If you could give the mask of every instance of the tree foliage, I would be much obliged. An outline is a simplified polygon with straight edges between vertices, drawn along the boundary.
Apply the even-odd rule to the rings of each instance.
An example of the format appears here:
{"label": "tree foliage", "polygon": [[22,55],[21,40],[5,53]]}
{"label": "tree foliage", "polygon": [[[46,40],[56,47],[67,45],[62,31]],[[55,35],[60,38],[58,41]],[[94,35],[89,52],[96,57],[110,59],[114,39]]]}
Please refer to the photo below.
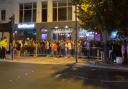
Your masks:
{"label": "tree foliage", "polygon": [[79,13],[78,18],[79,18],[81,22],[81,26],[94,29],[98,29],[103,31],[104,30],[111,31],[111,30],[116,28],[117,29],[121,29],[121,30],[125,28],[127,28],[128,24],[127,22],[128,20],[128,0],[120,0],[122,1],[118,0],[72,0],[72,1],[74,5],[78,4],[79,6]]}

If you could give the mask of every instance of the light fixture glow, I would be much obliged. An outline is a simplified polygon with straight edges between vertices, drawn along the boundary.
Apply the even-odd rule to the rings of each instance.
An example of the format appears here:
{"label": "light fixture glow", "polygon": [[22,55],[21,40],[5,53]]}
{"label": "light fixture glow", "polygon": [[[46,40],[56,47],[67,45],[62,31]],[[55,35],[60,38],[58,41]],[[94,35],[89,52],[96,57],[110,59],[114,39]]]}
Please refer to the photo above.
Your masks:
{"label": "light fixture glow", "polygon": [[26,29],[35,28],[35,24],[18,24],[18,28],[21,29]]}

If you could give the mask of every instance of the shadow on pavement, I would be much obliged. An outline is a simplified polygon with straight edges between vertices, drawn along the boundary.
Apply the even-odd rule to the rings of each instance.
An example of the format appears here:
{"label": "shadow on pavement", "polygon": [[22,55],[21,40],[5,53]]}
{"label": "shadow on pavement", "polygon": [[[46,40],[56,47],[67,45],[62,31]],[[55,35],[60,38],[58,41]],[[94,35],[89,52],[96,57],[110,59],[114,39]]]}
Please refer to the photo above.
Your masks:
{"label": "shadow on pavement", "polygon": [[[109,69],[93,68],[85,66],[75,67],[77,66],[71,65],[67,65],[67,66],[64,70],[57,72],[54,74],[52,75],[56,77],[56,79],[60,80],[65,79],[75,79],[77,81],[82,80],[83,82],[83,84],[85,87],[90,86],[94,88],[88,88],[91,89],[128,89],[128,71],[122,71],[110,69]],[[88,89],[87,87],[86,89]]]}

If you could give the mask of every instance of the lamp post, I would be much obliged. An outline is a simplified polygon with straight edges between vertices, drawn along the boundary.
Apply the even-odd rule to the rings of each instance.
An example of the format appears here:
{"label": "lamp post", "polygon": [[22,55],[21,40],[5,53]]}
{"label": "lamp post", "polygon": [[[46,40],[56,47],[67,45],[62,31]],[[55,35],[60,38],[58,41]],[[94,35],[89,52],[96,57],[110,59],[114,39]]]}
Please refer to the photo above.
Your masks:
{"label": "lamp post", "polygon": [[77,21],[78,13],[78,4],[75,4],[75,61],[77,64],[78,60],[78,43],[77,45],[78,37],[78,33],[77,35],[78,29],[78,25]]}
{"label": "lamp post", "polygon": [[13,49],[13,37],[14,25],[15,15],[13,15],[9,18],[11,22],[11,26],[10,37],[10,50],[11,60],[15,59],[14,58],[14,56],[13,52],[14,54]]}

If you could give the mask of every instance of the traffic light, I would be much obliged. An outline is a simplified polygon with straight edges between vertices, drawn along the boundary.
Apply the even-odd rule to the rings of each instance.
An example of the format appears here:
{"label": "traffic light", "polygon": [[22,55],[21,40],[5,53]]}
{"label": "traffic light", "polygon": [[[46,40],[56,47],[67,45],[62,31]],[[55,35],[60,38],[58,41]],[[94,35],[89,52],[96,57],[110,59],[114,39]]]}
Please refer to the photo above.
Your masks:
{"label": "traffic light", "polygon": [[14,21],[15,17],[14,13],[9,19],[11,20],[9,21]]}
{"label": "traffic light", "polygon": [[15,16],[14,14],[9,18],[10,20],[11,27],[10,30],[10,43],[14,42],[13,41],[13,33],[14,29],[15,25],[14,27],[15,23],[14,24]]}

